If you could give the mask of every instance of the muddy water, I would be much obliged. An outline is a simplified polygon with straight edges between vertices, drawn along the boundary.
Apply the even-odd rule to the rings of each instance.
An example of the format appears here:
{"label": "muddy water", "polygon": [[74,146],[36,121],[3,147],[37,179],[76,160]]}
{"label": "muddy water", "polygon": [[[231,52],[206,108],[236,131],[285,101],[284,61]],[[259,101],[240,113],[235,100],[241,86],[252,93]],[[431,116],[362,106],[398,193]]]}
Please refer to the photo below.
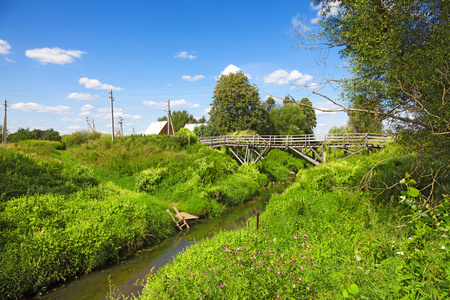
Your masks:
{"label": "muddy water", "polygon": [[[141,292],[142,286],[136,285],[136,282],[143,279],[152,270],[156,271],[174,258],[179,253],[187,248],[195,242],[206,238],[210,238],[221,231],[227,231],[242,227],[247,225],[247,220],[254,215],[258,211],[262,212],[272,193],[278,193],[285,189],[283,187],[261,190],[259,196],[241,205],[235,207],[220,217],[212,219],[199,220],[187,231],[181,232],[158,245],[152,248],[141,250],[133,256],[119,263],[80,277],[66,284],[56,288],[50,291],[39,299],[62,299],[66,300],[93,299],[105,299],[107,294],[112,290],[111,286],[117,287],[120,295],[128,296],[132,294],[137,295]],[[255,224],[250,224],[250,226],[255,226]]]}

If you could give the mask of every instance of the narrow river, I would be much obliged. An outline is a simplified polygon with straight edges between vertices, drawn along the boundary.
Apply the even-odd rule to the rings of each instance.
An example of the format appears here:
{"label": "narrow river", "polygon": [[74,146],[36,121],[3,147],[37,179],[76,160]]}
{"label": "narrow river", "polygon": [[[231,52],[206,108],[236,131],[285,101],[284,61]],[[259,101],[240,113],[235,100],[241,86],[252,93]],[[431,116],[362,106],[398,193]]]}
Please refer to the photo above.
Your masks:
{"label": "narrow river", "polygon": [[[221,216],[213,219],[205,219],[197,221],[190,229],[177,234],[158,245],[149,249],[145,249],[140,251],[131,257],[115,265],[109,266],[78,278],[51,290],[46,294],[38,299],[62,299],[66,300],[85,299],[105,299],[110,290],[111,284],[119,289],[120,294],[127,296],[132,294],[137,295],[141,292],[143,286],[136,286],[136,282],[145,278],[152,268],[156,271],[169,262],[179,253],[187,248],[195,242],[206,238],[210,238],[221,231],[226,231],[236,229],[247,225],[247,220],[259,211],[263,211],[272,194],[282,192],[285,188],[278,186],[270,189],[262,189],[257,197],[241,205],[236,206]],[[250,224],[250,226],[255,226],[255,224]]]}

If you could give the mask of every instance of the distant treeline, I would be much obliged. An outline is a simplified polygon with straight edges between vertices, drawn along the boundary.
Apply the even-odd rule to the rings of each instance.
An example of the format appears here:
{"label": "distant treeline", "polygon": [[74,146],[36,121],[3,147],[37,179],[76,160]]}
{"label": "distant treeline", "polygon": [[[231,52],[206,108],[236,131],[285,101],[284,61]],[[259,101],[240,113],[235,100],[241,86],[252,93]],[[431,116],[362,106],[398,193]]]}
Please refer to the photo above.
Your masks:
{"label": "distant treeline", "polygon": [[31,130],[28,128],[19,128],[16,132],[8,135],[7,138],[8,142],[10,142],[14,143],[26,140],[40,140],[57,141],[61,141],[61,137],[59,132],[51,128],[46,130],[35,129]]}

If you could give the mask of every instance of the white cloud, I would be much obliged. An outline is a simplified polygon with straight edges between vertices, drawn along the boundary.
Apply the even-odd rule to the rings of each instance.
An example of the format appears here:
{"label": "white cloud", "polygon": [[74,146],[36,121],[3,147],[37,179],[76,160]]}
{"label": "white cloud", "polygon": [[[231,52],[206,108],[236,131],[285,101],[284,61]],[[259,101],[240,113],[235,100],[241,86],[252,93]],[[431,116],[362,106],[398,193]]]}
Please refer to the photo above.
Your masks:
{"label": "white cloud", "polygon": [[320,86],[320,84],[313,82],[307,86],[309,87],[307,88],[312,89]]}
{"label": "white cloud", "polygon": [[312,4],[311,2],[310,6],[312,10],[317,10],[317,17],[311,20],[312,23],[316,23],[321,19],[319,18],[323,17],[327,18],[331,16],[336,16],[339,12],[341,1],[337,0],[333,1],[329,1],[325,6],[321,3],[317,5]]}
{"label": "white cloud", "polygon": [[201,106],[198,104],[191,103],[186,101],[185,99],[180,99],[182,100],[178,100],[170,101],[170,103],[171,107],[176,108],[182,107],[193,108],[197,108]]}
{"label": "white cloud", "polygon": [[280,69],[273,72],[267,76],[264,77],[264,83],[273,83],[279,85],[295,84],[296,85],[303,85],[314,78],[311,75],[307,74],[303,74],[296,70],[294,70],[290,73],[285,70]]}
{"label": "white cloud", "polygon": [[93,114],[89,111],[84,111],[78,114],[81,116],[88,116]]}
{"label": "white cloud", "polygon": [[27,50],[25,51],[25,55],[30,58],[37,60],[40,63],[44,65],[50,63],[62,65],[75,62],[75,58],[80,58],[82,54],[85,54],[86,52],[78,50],[64,50],[60,48],[57,47],[53,48],[39,48]]}
{"label": "white cloud", "polygon": [[184,80],[194,82],[200,79],[204,79],[205,77],[206,76],[200,75],[196,75],[192,76],[188,75],[183,75],[182,78]]}
{"label": "white cloud", "polygon": [[[142,117],[138,115],[135,115],[125,114],[121,112],[114,112],[114,118],[117,119],[117,118],[122,117],[123,119],[127,119],[136,120],[142,119]],[[106,113],[102,114],[94,114],[93,113],[92,118],[101,119],[111,119],[111,114],[109,113]]]}
{"label": "white cloud", "polygon": [[196,56],[190,54],[186,51],[181,51],[177,53],[176,53],[174,57],[176,58],[191,59],[191,60],[196,58]]}
{"label": "white cloud", "polygon": [[[112,109],[107,107],[105,108],[101,108],[97,109],[98,112],[103,113],[109,113],[111,110]],[[117,108],[113,107],[114,112],[115,114],[123,111],[123,109],[121,108]]]}
{"label": "white cloud", "polygon": [[88,93],[71,93],[65,97],[68,99],[79,100],[94,100],[99,98],[101,96],[97,95],[92,95]]}
{"label": "white cloud", "polygon": [[210,113],[211,109],[211,107],[209,107],[207,108],[201,112],[203,115],[206,115]]}
{"label": "white cloud", "polygon": [[95,107],[94,106],[89,104],[86,104],[82,106],[81,111],[86,111],[95,110]]}
{"label": "white cloud", "polygon": [[113,86],[114,85],[102,84],[99,80],[95,79],[91,79],[84,77],[79,79],[79,83],[83,85],[87,88],[92,89],[112,90],[122,90],[122,88]]}
{"label": "white cloud", "polygon": [[77,130],[84,129],[84,127],[80,126],[69,126],[68,128],[71,130]]}
{"label": "white cloud", "polygon": [[24,111],[31,112],[49,113],[58,114],[73,114],[72,110],[71,112],[71,107],[67,106],[60,106],[62,105],[51,107],[29,102],[30,103],[16,103],[11,105],[10,107],[11,109]]}
{"label": "white cloud", "polygon": [[[230,64],[222,71],[219,77],[216,77],[216,80],[218,80],[221,75],[225,75],[224,76],[228,75],[232,73],[237,73],[241,71],[242,70],[238,67],[232,64]],[[243,74],[250,80],[252,77],[248,74]]]}
{"label": "white cloud", "polygon": [[9,43],[7,41],[3,40],[0,39],[0,54],[7,55],[11,53],[10,51],[11,47]]}
{"label": "white cloud", "polygon": [[[183,107],[190,108],[197,108],[201,105],[188,102],[184,99],[180,99],[182,100],[176,100],[170,101],[170,107],[173,108],[179,108]],[[161,102],[147,101],[143,101],[143,104],[151,108],[163,108],[167,107],[167,102]]]}
{"label": "white cloud", "polygon": [[3,40],[0,39],[0,54],[5,55],[5,59],[8,62],[14,62],[14,60],[10,59],[6,56],[7,55],[11,53],[11,47],[9,43],[7,41]]}
{"label": "white cloud", "polygon": [[77,123],[84,121],[81,119],[74,119],[65,117],[61,119],[62,122],[66,122]]}

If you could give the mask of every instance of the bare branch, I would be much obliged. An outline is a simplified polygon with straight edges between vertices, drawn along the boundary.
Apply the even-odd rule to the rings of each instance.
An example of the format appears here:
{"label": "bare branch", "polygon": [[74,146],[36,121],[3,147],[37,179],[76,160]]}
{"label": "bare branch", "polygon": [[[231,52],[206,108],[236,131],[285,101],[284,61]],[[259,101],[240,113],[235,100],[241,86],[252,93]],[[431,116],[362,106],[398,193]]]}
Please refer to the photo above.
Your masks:
{"label": "bare branch", "polygon": [[[386,117],[402,121],[408,123],[419,125],[426,128],[430,126],[414,119],[404,118],[391,113],[387,113],[383,112],[364,109],[343,107],[344,106],[334,101],[330,98],[322,94],[313,91],[312,93],[319,96],[323,97],[331,102],[335,105],[341,107],[341,109],[326,109],[320,108],[305,104],[297,102],[294,100],[287,100],[298,105],[305,106],[323,112],[346,112],[350,111],[363,112],[386,116]],[[284,100],[284,99],[263,91],[265,93],[273,98]]]}

